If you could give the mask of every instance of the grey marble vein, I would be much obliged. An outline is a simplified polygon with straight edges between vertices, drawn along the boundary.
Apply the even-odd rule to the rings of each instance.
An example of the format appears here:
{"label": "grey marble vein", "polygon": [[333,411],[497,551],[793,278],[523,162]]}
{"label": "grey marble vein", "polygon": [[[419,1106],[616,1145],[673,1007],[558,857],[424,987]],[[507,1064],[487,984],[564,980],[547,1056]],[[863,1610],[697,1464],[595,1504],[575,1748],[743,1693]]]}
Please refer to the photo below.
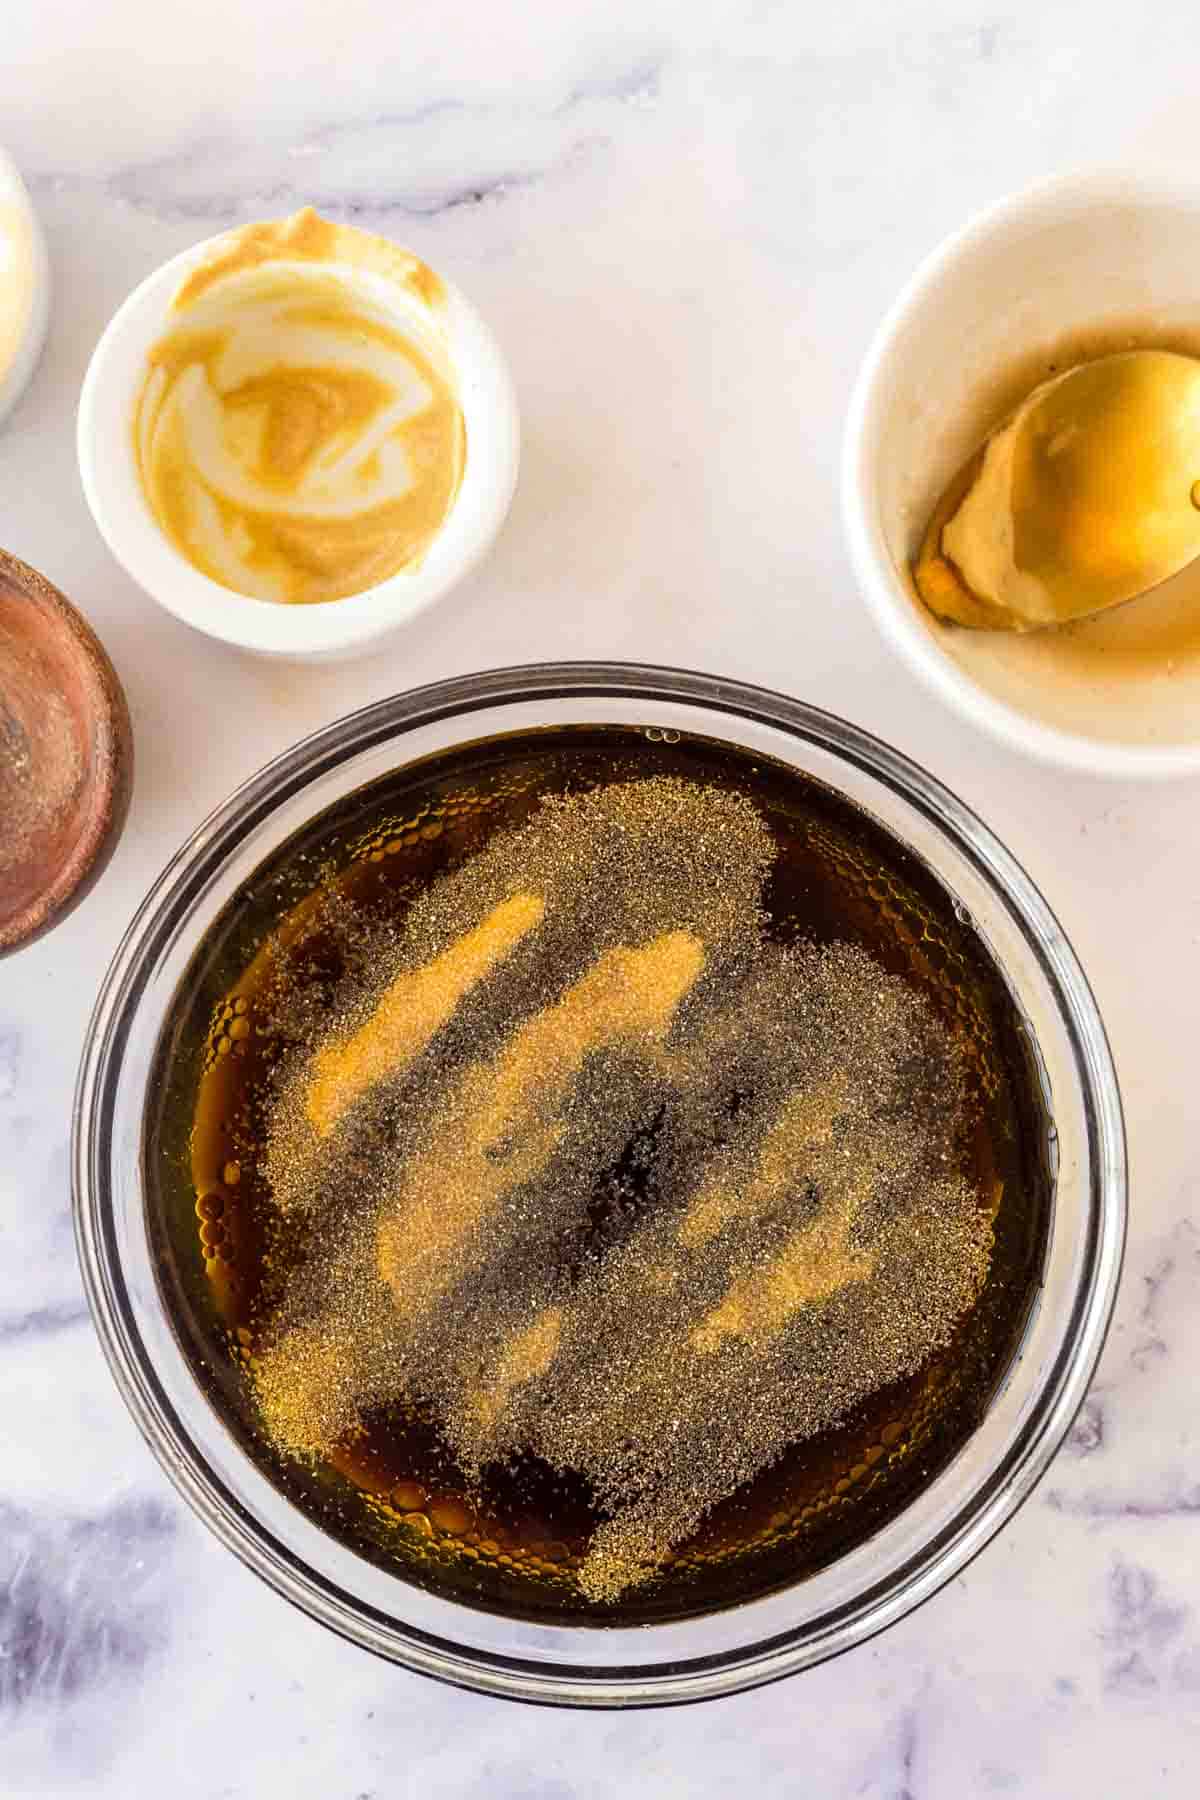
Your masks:
{"label": "grey marble vein", "polygon": [[1154,1520],[1200,1518],[1200,1482],[1195,1487],[1157,1497],[1144,1497],[1111,1494],[1102,1491],[1070,1496],[1057,1487],[1047,1490],[1046,1503],[1051,1509],[1063,1514],[1095,1521],[1112,1520]]}
{"label": "grey marble vein", "polygon": [[1142,1695],[1165,1682],[1190,1686],[1196,1663],[1197,1643],[1191,1630],[1192,1608],[1165,1597],[1158,1579],[1147,1570],[1118,1556],[1113,1562],[1108,1583],[1109,1618],[1100,1635],[1107,1652],[1103,1675],[1104,1691],[1120,1695]]}
{"label": "grey marble vein", "polygon": [[19,1339],[39,1338],[73,1329],[87,1321],[90,1316],[86,1304],[81,1301],[36,1306],[24,1312],[0,1313],[0,1348],[7,1342]]}
{"label": "grey marble vein", "polygon": [[1067,1457],[1078,1457],[1091,1456],[1103,1449],[1105,1434],[1103,1400],[1098,1394],[1092,1394],[1084,1403],[1068,1435],[1063,1452]]}
{"label": "grey marble vein", "polygon": [[[409,110],[327,122],[311,128],[298,140],[271,147],[268,159],[275,170],[281,154],[290,161],[285,173],[264,173],[262,148],[253,140],[219,137],[196,139],[172,154],[126,165],[99,178],[77,171],[34,171],[29,178],[35,192],[81,191],[99,184],[106,196],[162,220],[220,223],[309,204],[344,217],[429,219],[528,187],[605,143],[624,106],[652,103],[659,93],[663,57],[645,55],[619,71],[571,86],[561,97],[539,103],[469,101],[446,95]],[[408,170],[403,186],[395,186],[397,164]]]}
{"label": "grey marble vein", "polygon": [[899,1785],[896,1791],[896,1800],[922,1800],[916,1782],[916,1768],[918,1753],[919,1711],[914,1707],[908,1707],[901,1716],[898,1733],[898,1773]]}
{"label": "grey marble vein", "polygon": [[63,1517],[0,1504],[0,1720],[29,1708],[62,1706],[118,1679],[135,1679],[169,1641],[168,1619],[156,1596],[157,1582],[176,1527],[174,1513],[157,1498],[122,1500],[96,1516]]}
{"label": "grey marble vein", "polygon": [[8,1102],[17,1091],[19,1080],[21,1040],[15,1027],[0,1025],[0,1102]]}

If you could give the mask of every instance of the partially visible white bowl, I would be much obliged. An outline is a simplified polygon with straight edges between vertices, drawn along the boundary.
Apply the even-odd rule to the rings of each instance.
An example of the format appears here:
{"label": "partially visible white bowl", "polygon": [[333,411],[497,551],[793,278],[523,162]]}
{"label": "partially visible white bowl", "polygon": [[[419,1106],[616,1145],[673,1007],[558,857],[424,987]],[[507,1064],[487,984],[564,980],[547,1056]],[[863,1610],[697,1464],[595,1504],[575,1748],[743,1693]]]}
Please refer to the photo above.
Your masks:
{"label": "partially visible white bowl", "polygon": [[[115,314],[93,353],[80,396],[77,443],[83,487],[94,518],[115,557],[146,593],[181,620],[208,635],[253,652],[282,658],[335,659],[362,653],[438,600],[467,575],[489,550],[510,508],[518,474],[520,433],[516,396],[505,359],[490,329],[459,289],[443,278],[445,300],[438,313],[458,382],[458,395],[465,419],[467,448],[463,479],[451,511],[421,562],[356,595],[317,604],[289,605],[251,598],[223,586],[195,568],[164,535],[147,502],[134,455],[133,418],[149,351],[166,327],[168,307],[185,278],[221,242],[219,237],[202,242],[163,265],[138,286]],[[403,300],[397,305],[397,322],[403,330]]]}
{"label": "partially visible white bowl", "polygon": [[1176,659],[1129,653],[1138,633],[1190,608],[1200,623],[1200,570],[1193,568],[1154,596],[1073,631],[1070,639],[965,632],[934,620],[916,596],[909,569],[937,497],[1015,397],[1014,374],[1023,367],[1033,373],[1074,337],[1096,343],[1200,339],[1200,186],[1149,173],[1115,170],[1071,175],[1033,187],[971,221],[920,265],[882,321],[862,367],[850,406],[843,447],[842,503],[849,553],[864,594],[891,647],[952,707],[1009,744],[1060,765],[1116,777],[1170,776],[1200,772],[1200,652]]}
{"label": "partially visible white bowl", "polygon": [[49,317],[50,282],[48,256],[41,226],[17,168],[6,153],[0,149],[0,278],[11,298],[13,315],[7,325],[0,308],[0,421],[12,409],[29,382],[44,346]]}

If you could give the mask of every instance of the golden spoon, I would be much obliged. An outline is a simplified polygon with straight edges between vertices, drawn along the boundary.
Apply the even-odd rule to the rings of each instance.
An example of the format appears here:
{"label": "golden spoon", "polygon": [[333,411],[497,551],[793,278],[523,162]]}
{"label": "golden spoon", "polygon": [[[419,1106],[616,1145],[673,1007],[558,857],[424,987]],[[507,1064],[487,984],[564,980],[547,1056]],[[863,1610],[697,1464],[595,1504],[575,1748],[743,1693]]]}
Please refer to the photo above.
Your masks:
{"label": "golden spoon", "polygon": [[927,606],[941,617],[966,626],[1027,631],[1085,618],[1137,598],[1200,557],[1200,359],[1173,352],[1143,348],[1087,361],[1037,386],[960,472],[937,506],[913,571],[917,589]]}

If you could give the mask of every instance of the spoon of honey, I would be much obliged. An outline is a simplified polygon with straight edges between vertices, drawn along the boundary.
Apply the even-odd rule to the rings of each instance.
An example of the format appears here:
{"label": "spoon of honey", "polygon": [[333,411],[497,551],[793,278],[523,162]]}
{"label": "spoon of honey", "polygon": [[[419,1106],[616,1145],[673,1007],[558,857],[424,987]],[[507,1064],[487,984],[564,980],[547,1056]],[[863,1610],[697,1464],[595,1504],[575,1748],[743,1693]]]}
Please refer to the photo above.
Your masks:
{"label": "spoon of honey", "polygon": [[960,471],[936,506],[913,570],[917,591],[930,610],[943,619],[969,627],[1027,632],[1094,616],[1149,592],[1200,556],[1200,359],[1162,349],[1124,351],[1080,364],[1038,385]]}

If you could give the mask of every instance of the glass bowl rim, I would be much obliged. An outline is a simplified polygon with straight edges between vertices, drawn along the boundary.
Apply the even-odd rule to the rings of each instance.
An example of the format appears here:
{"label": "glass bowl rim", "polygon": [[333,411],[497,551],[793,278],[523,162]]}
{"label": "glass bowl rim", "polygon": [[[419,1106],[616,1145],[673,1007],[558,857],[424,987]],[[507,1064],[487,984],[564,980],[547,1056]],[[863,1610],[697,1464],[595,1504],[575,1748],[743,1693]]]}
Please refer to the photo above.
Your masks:
{"label": "glass bowl rim", "polygon": [[[208,815],[171,858],[133,916],[101,986],[82,1051],[73,1115],[72,1182],[77,1247],[92,1318],[121,1396],[157,1460],[194,1512],[237,1557],[291,1603],[350,1641],[437,1679],[505,1697],[587,1707],[683,1703],[760,1685],[852,1648],[915,1608],[963,1569],[1018,1509],[1045,1472],[1083,1400],[1107,1333],[1120,1275],[1128,1198],[1121,1098],[1106,1034],[1089,984],[1058,922],[1026,871],[974,812],[924,769],[867,731],[805,702],[727,678],[650,665],[592,661],[533,664],[458,676],[385,698],[319,728],[271,760]],[[586,698],[670,703],[763,724],[818,748],[891,790],[975,869],[1017,923],[1051,992],[1080,1086],[1090,1145],[1087,1271],[1072,1298],[1072,1331],[1038,1390],[1020,1441],[987,1471],[948,1525],[902,1566],[819,1621],[722,1653],[617,1666],[543,1663],[439,1639],[347,1593],[273,1538],[210,1468],[164,1390],[133,1321],[112,1233],[113,1188],[108,1176],[116,1071],[169,916],[185,925],[208,867],[217,871],[240,837],[317,778],[420,726],[509,704]]]}

